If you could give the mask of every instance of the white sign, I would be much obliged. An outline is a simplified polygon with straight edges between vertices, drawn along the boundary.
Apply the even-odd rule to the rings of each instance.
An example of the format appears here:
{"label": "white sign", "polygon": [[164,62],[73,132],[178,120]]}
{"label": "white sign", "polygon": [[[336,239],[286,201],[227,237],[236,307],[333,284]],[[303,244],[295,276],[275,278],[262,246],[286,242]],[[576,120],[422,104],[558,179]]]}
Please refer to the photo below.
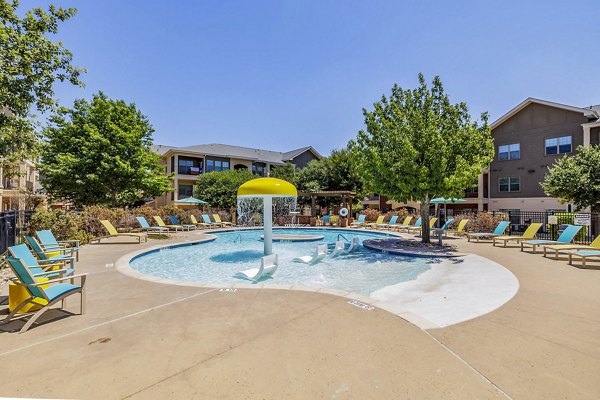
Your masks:
{"label": "white sign", "polygon": [[590,226],[591,224],[591,214],[585,213],[587,214],[575,214],[574,220],[574,224],[576,225],[583,226]]}
{"label": "white sign", "polygon": [[558,223],[558,218],[559,217],[551,215],[553,216],[548,216],[548,224],[553,225],[557,225]]}
{"label": "white sign", "polygon": [[374,308],[373,306],[360,302],[356,300],[352,300],[348,301],[348,303],[354,306],[367,310],[373,310]]}

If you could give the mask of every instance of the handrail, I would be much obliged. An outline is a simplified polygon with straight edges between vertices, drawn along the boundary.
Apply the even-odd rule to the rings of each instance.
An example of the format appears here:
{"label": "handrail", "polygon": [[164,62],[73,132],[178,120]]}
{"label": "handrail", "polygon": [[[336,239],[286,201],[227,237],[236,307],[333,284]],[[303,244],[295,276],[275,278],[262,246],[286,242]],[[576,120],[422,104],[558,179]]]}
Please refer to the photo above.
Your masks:
{"label": "handrail", "polygon": [[341,236],[346,242],[350,242],[350,241],[347,237],[340,233],[339,233],[337,237],[338,242],[340,239]]}
{"label": "handrail", "polygon": [[239,239],[240,244],[242,241],[242,237],[241,233],[239,233],[234,240],[233,243],[237,243],[238,239]]}

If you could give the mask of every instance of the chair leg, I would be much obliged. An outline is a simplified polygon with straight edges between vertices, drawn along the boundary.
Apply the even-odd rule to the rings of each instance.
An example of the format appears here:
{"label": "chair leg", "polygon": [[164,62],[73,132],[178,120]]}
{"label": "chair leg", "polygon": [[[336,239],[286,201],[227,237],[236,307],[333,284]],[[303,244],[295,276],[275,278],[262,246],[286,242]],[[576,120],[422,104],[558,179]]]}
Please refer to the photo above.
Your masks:
{"label": "chair leg", "polygon": [[34,298],[33,296],[32,296],[22,302],[16,307],[1,321],[0,320],[0,325],[2,325],[8,323],[24,306],[31,302]]}
{"label": "chair leg", "polygon": [[36,320],[41,316],[50,308],[50,304],[48,304],[41,309],[37,312],[31,317],[29,319],[26,324],[22,327],[19,333],[23,333],[27,331]]}

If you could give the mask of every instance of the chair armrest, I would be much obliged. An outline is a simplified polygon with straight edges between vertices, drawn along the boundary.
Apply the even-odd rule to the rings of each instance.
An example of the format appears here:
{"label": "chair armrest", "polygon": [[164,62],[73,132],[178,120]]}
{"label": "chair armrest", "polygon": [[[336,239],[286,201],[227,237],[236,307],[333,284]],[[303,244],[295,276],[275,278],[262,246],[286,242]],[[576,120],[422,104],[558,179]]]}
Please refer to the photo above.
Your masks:
{"label": "chair armrest", "polygon": [[[42,277],[47,275],[57,273],[66,272],[69,270],[65,269],[59,269],[57,270],[53,270],[36,274],[33,274],[34,277]],[[47,281],[43,283],[46,283],[50,281]]]}
{"label": "chair armrest", "polygon": [[76,278],[81,278],[82,283],[81,286],[83,286],[88,275],[88,273],[83,273],[85,274],[78,274],[61,277],[42,282],[38,282],[31,284],[26,284],[21,282],[17,282],[18,285],[25,286],[40,286],[52,283],[65,281],[66,280],[70,280]]}
{"label": "chair armrest", "polygon": [[64,241],[59,241],[56,243],[60,244],[64,244],[75,243],[77,248],[78,246],[79,248],[80,240],[62,240]]}

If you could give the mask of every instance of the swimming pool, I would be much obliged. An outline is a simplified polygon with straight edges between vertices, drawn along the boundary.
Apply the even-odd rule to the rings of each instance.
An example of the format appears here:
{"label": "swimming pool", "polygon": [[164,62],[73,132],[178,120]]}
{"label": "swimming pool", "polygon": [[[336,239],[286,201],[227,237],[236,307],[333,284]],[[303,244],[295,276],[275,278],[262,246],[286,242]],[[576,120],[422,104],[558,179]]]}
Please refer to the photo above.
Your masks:
{"label": "swimming pool", "polygon": [[[258,281],[270,285],[300,285],[342,290],[367,296],[376,290],[402,282],[412,280],[430,268],[433,259],[389,255],[371,251],[361,246],[357,251],[333,258],[328,257],[318,264],[310,265],[292,262],[293,257],[314,254],[317,243],[330,243],[330,250],[336,240],[350,240],[354,237],[358,237],[360,241],[390,235],[380,232],[369,232],[346,230],[292,228],[274,230],[274,234],[295,234],[324,236],[321,240],[306,242],[273,242],[273,253],[279,254],[279,267],[271,278]],[[130,267],[140,273],[174,281],[202,282],[208,284],[250,283],[233,276],[239,271],[259,266],[263,254],[262,229],[209,233],[217,237],[212,241],[190,245],[178,245],[150,251],[135,257],[130,261]]]}

